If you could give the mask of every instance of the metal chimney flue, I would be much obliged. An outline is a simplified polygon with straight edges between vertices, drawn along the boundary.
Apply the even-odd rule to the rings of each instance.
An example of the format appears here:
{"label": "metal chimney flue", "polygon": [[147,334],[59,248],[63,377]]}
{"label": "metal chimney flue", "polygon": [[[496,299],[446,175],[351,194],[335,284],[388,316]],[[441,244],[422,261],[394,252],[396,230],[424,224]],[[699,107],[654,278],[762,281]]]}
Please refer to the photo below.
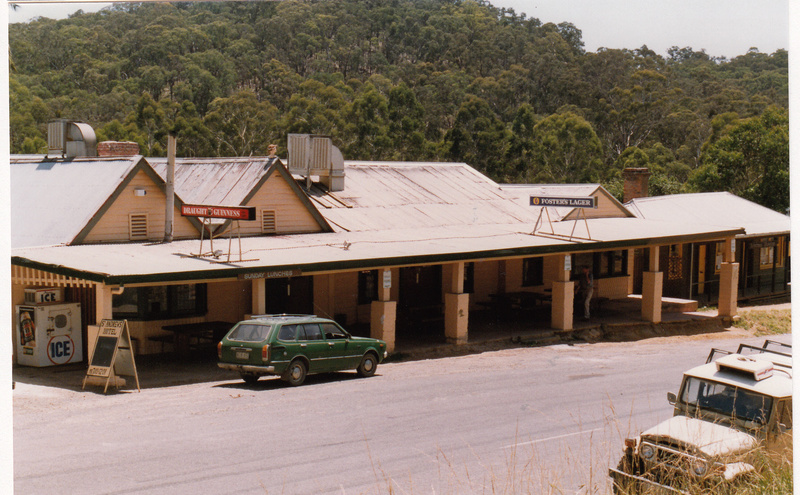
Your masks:
{"label": "metal chimney flue", "polygon": [[165,229],[164,242],[172,242],[173,238],[174,208],[174,188],[175,166],[176,144],[176,139],[174,135],[168,134],[168,152],[165,193],[166,194],[165,209]]}

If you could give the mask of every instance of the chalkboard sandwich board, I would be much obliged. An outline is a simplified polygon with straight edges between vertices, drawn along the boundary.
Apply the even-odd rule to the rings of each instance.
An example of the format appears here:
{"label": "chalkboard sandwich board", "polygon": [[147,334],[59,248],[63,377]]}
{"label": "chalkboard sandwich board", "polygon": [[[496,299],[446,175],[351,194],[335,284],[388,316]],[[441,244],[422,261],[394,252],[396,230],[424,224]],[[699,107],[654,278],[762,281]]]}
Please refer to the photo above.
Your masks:
{"label": "chalkboard sandwich board", "polygon": [[137,371],[132,350],[127,320],[115,320],[105,319],[100,322],[98,336],[86,376],[83,381],[82,389],[84,388],[89,377],[105,378],[104,393],[106,393],[109,383],[114,376],[123,375],[133,376],[136,381],[137,390],[140,390]]}

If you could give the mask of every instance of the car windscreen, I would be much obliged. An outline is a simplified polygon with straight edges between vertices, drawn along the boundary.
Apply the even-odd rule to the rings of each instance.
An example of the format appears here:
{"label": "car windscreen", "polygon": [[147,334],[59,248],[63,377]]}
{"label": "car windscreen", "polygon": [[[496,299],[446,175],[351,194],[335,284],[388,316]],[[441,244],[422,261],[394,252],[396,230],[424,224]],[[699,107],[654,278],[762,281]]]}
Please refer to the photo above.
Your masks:
{"label": "car windscreen", "polygon": [[752,421],[766,424],[772,407],[772,398],[767,396],[726,384],[688,376],[681,397],[681,401],[704,410],[708,410],[747,421]]}
{"label": "car windscreen", "polygon": [[266,340],[272,327],[271,325],[258,324],[242,323],[236,327],[228,334],[227,339],[232,341],[249,342],[261,342]]}

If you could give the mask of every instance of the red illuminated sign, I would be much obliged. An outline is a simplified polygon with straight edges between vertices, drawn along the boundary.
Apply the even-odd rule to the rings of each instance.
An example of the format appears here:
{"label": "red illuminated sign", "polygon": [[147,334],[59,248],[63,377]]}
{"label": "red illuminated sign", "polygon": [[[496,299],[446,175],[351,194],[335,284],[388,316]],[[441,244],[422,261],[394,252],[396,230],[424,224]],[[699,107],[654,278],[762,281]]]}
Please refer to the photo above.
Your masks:
{"label": "red illuminated sign", "polygon": [[233,207],[219,206],[197,205],[182,205],[181,210],[182,216],[214,218],[238,220],[255,220],[256,216],[255,207]]}

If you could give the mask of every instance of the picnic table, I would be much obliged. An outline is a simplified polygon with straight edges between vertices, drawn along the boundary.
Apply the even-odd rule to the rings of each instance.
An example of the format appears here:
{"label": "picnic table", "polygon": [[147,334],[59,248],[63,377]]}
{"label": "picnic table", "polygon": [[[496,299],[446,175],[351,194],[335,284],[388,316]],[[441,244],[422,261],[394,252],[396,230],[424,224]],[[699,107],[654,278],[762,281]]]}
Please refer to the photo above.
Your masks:
{"label": "picnic table", "polygon": [[207,322],[202,322],[168,325],[162,326],[162,329],[174,334],[173,342],[176,354],[182,358],[188,358],[193,350],[205,350],[209,348],[214,348],[216,345],[233,325],[232,323],[223,321],[209,321]]}

